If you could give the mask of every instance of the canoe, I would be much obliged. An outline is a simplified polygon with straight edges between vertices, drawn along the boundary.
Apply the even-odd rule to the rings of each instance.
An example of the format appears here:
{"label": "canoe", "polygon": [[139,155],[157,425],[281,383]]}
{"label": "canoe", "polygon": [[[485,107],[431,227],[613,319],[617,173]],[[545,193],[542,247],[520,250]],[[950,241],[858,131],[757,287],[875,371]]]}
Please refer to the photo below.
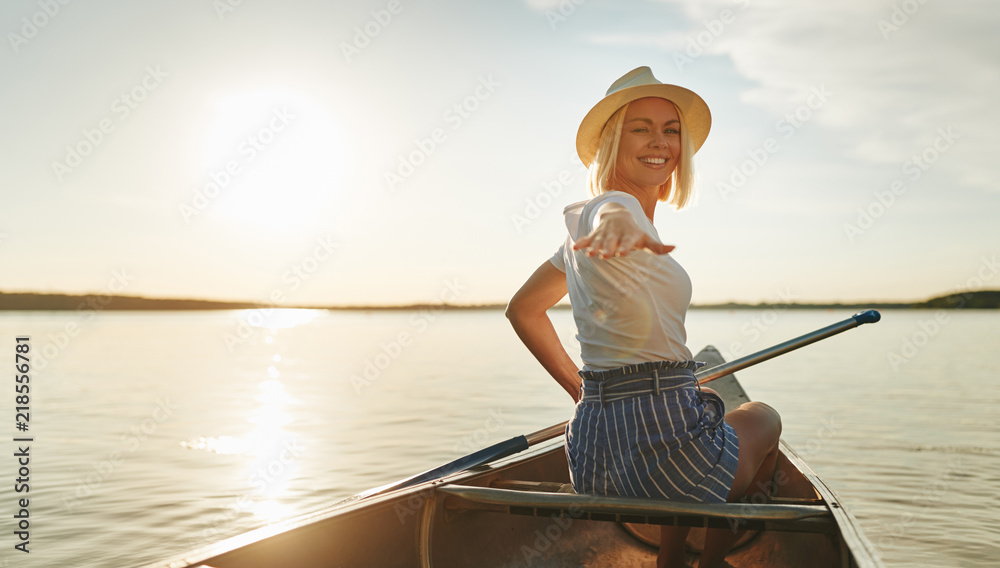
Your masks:
{"label": "canoe", "polygon": [[[688,562],[695,565],[706,527],[736,530],[743,533],[726,559],[732,567],[875,568],[883,566],[874,548],[838,497],[783,440],[774,481],[776,493],[765,501],[719,504],[682,503],[660,500],[576,495],[570,486],[561,430],[553,427],[554,437],[522,452],[469,470],[404,488],[361,493],[322,510],[219,542],[145,568],[275,568],[418,567],[422,568],[604,567],[654,566],[661,523],[693,526],[688,539]],[[731,373],[710,383],[731,409],[750,399]],[[709,345],[695,357],[712,367],[725,362],[717,350]]]}

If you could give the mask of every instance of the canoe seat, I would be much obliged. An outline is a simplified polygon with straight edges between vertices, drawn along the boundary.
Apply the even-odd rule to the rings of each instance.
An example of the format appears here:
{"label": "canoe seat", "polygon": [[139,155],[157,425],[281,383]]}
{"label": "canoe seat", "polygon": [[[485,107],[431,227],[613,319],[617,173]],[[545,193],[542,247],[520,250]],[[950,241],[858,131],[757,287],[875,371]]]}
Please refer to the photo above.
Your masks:
{"label": "canoe seat", "polygon": [[[509,489],[523,491],[576,494],[571,483],[547,482],[526,481],[503,479],[499,479],[491,482],[490,487],[504,489]],[[823,499],[813,498],[779,497],[773,496],[768,498],[768,504],[824,505]]]}
{"label": "canoe seat", "polygon": [[492,482],[490,486],[494,488],[524,491],[577,494],[570,483],[550,482],[523,481],[517,480],[500,479]]}
{"label": "canoe seat", "polygon": [[662,500],[575,494],[569,484],[547,482],[503,481],[504,488],[468,486],[449,484],[437,486],[435,490],[446,495],[445,508],[451,510],[475,510],[534,516],[567,516],[591,520],[663,525],[701,526],[715,528],[735,527],[759,530],[832,533],[838,530],[829,509],[822,504],[689,503]]}

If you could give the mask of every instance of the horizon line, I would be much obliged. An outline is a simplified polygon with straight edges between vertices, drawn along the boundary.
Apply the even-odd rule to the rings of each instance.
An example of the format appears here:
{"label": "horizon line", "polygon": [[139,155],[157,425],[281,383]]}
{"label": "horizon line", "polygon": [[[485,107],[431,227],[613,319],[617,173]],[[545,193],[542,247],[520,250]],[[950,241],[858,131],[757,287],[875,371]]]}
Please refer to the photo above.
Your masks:
{"label": "horizon line", "polygon": [[[506,306],[507,302],[460,303],[438,302],[415,302],[392,304],[359,304],[325,305],[314,304],[284,305],[272,302],[181,297],[155,297],[135,295],[124,295],[89,292],[85,293],[4,291],[0,290],[0,296],[19,296],[78,298],[118,298],[128,300],[159,302],[183,302],[205,304],[232,304],[241,306],[228,309],[251,309],[266,306],[279,309],[371,310],[412,309],[424,307],[443,307],[453,309],[498,309]],[[874,306],[883,305],[902,306],[927,303],[935,299],[964,294],[980,292],[1000,292],[1000,290],[985,290],[957,291],[931,296],[921,300],[809,301],[783,302],[770,302],[760,301],[754,302],[730,300],[722,302],[689,304],[691,309],[706,308],[720,308],[746,306],[751,307],[784,306],[816,306],[821,307],[850,306]],[[552,307],[561,308],[570,308],[569,302],[561,301]],[[221,306],[215,309],[227,309]]]}

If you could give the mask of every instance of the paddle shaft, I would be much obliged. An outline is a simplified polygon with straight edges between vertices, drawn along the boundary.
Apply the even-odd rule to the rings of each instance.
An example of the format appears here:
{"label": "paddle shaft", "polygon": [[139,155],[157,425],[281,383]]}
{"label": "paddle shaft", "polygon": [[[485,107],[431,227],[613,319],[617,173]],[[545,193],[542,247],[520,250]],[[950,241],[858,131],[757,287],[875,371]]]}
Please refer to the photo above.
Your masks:
{"label": "paddle shaft", "polygon": [[[438,467],[406,479],[374,489],[358,496],[362,498],[431,481],[506,457],[522,451],[533,445],[563,435],[568,420],[526,435],[518,436],[483,449]],[[869,310],[855,314],[850,318],[725,364],[714,367],[696,374],[699,382],[703,384],[799,348],[854,328],[865,323],[874,323],[880,320],[880,313],[874,310]]]}
{"label": "paddle shaft", "polygon": [[712,368],[704,370],[695,374],[700,383],[704,384],[727,375],[789,352],[867,323],[874,323],[880,321],[880,313],[875,310],[867,310],[858,313],[850,318],[741,358]]}

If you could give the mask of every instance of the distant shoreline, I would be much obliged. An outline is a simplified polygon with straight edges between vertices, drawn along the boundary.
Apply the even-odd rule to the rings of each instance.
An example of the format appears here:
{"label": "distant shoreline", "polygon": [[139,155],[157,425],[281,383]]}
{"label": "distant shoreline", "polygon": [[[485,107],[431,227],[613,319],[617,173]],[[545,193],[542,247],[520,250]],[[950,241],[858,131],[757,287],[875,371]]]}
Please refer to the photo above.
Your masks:
{"label": "distant shoreline", "polygon": [[[283,305],[277,306],[273,304],[186,299],[163,299],[134,296],[114,296],[93,294],[79,295],[0,292],[0,311],[99,311],[103,310],[126,311],[151,310],[155,311],[174,310],[222,310],[276,308],[287,309],[312,309],[346,311],[398,311],[428,309],[461,310],[498,310],[506,308],[504,304],[482,304],[478,305],[421,303],[401,305],[346,305],[342,306],[302,305]],[[988,290],[944,295],[920,302],[886,302],[875,301],[859,303],[753,303],[693,304],[690,309],[711,310],[817,309],[1000,309],[1000,290],[992,291]],[[557,305],[555,309],[569,309],[567,305]]]}

